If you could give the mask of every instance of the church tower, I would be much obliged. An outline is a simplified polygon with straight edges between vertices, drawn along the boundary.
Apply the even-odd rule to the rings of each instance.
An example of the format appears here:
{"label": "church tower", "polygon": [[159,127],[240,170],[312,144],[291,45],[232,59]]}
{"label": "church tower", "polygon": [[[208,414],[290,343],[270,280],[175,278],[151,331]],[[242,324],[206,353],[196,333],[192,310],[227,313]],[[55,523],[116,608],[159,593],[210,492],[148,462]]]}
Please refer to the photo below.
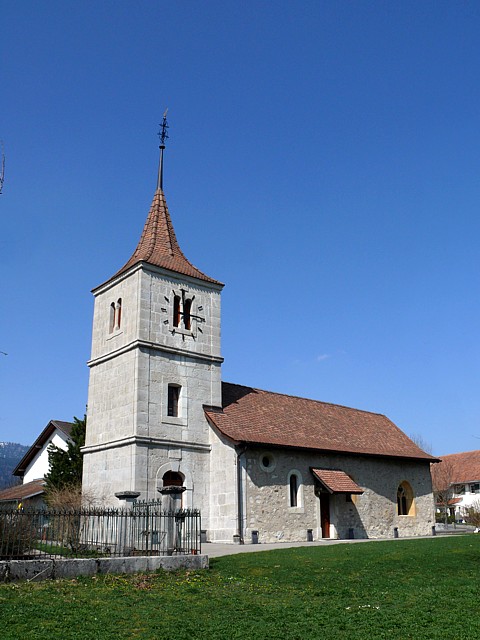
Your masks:
{"label": "church tower", "polygon": [[205,275],[188,261],[178,245],[163,190],[163,155],[168,126],[164,117],[160,137],[160,160],[156,192],[140,240],[132,256],[114,276],[93,290],[95,299],[88,399],[87,430],[84,452],[84,492],[107,504],[120,507],[116,493],[139,492],[139,499],[160,499],[159,489],[172,484],[183,484],[182,507],[201,509],[203,518],[209,519],[209,428],[202,405],[221,406],[220,303],[220,296],[223,284]]}

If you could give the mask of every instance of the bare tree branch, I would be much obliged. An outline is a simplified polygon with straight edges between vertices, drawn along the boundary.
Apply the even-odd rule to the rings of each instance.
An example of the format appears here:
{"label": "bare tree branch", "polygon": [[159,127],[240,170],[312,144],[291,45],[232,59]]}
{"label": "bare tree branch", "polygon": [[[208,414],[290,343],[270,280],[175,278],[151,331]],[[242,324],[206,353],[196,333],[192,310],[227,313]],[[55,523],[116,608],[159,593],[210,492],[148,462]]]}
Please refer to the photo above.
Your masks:
{"label": "bare tree branch", "polygon": [[455,488],[454,484],[455,480],[455,472],[453,464],[448,460],[443,459],[440,463],[431,465],[431,470],[433,490],[434,495],[437,506],[441,508],[444,512],[445,524],[448,524],[448,516],[449,502],[453,499],[455,492]]}

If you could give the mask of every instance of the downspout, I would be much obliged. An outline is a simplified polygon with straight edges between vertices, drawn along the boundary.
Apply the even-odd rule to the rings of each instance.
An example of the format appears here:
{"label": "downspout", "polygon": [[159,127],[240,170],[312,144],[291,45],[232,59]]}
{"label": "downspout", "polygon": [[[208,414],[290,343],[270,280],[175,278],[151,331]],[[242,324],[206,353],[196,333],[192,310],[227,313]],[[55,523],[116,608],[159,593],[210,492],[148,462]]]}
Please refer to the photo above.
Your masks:
{"label": "downspout", "polygon": [[246,446],[236,448],[237,460],[236,459],[237,473],[237,533],[240,540],[240,544],[244,544],[243,525],[243,498],[242,485],[241,462],[241,457],[246,451]]}

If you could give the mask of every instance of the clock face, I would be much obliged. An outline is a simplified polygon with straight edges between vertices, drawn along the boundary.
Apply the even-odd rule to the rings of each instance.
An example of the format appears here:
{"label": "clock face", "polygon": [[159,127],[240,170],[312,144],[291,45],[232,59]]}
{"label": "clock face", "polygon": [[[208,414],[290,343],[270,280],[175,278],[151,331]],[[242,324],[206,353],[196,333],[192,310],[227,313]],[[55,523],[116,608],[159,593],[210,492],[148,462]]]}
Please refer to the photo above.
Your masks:
{"label": "clock face", "polygon": [[183,341],[187,337],[197,338],[199,333],[203,333],[202,325],[206,322],[205,316],[203,312],[203,307],[199,302],[194,294],[189,293],[187,289],[172,290],[171,297],[164,296],[165,300],[169,305],[166,307],[162,307],[162,311],[169,315],[168,319],[164,319],[164,324],[168,326],[172,334],[181,334]]}

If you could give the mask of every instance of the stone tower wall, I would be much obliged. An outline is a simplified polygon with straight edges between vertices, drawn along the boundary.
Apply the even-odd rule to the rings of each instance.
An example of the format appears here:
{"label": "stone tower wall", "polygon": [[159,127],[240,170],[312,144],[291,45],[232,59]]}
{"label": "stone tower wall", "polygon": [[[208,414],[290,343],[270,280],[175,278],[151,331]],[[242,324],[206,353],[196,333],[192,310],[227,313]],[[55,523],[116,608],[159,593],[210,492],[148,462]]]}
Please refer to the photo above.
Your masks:
{"label": "stone tower wall", "polygon": [[[204,283],[154,267],[138,265],[115,281],[97,289],[95,301],[86,441],[85,445],[84,486],[100,496],[107,504],[116,504],[115,491],[140,491],[140,499],[154,499],[159,497],[158,489],[165,471],[178,471],[185,479],[184,505],[202,509],[207,518],[209,510],[209,429],[203,410],[203,405],[221,405],[220,310],[220,285]],[[192,321],[190,330],[173,326],[173,302],[175,294],[192,300]],[[180,386],[178,416],[168,416],[168,384]],[[111,327],[111,306],[121,300],[121,326]]]}

